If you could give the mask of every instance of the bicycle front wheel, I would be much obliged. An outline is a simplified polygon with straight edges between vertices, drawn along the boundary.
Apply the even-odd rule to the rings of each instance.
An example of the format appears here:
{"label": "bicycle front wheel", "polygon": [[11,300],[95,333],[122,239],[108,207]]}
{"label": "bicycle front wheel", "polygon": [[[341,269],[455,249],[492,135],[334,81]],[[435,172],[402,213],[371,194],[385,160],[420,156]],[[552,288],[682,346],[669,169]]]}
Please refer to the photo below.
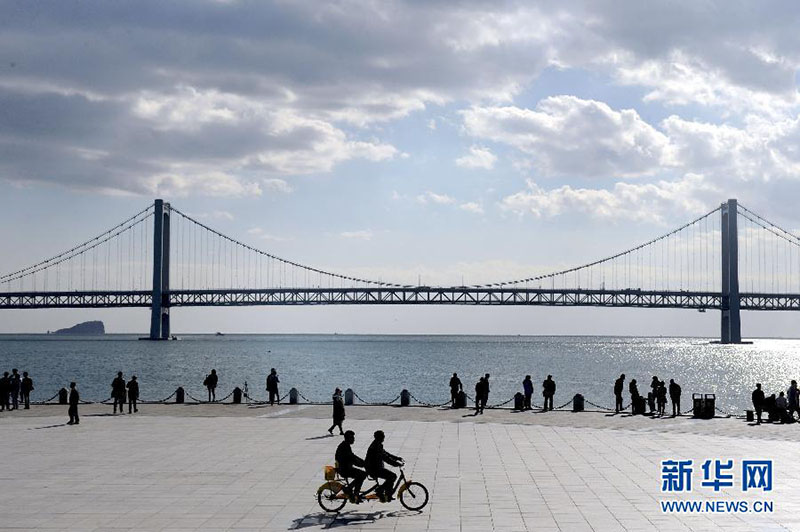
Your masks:
{"label": "bicycle front wheel", "polygon": [[318,502],[320,506],[324,511],[332,513],[338,513],[345,505],[348,499],[344,498],[341,498],[342,490],[335,490],[330,486],[326,486],[318,492]]}
{"label": "bicycle front wheel", "polygon": [[409,482],[399,494],[399,498],[402,505],[409,510],[418,511],[422,509],[428,502],[429,496],[427,488],[422,484],[418,482]]}

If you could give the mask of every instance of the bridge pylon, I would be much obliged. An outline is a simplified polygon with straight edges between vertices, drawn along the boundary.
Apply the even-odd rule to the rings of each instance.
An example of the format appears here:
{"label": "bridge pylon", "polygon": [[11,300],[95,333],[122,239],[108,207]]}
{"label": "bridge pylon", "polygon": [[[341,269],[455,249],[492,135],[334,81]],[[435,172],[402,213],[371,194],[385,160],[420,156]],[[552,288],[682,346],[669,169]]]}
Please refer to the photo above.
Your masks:
{"label": "bridge pylon", "polygon": [[737,229],[738,207],[736,199],[730,199],[721,205],[721,283],[721,331],[720,344],[741,343],[740,301],[738,267],[738,233]]}
{"label": "bridge pylon", "polygon": [[150,340],[170,340],[169,260],[170,254],[170,204],[165,202],[161,199],[156,199],[154,205],[154,242],[153,265],[153,279],[152,292]]}

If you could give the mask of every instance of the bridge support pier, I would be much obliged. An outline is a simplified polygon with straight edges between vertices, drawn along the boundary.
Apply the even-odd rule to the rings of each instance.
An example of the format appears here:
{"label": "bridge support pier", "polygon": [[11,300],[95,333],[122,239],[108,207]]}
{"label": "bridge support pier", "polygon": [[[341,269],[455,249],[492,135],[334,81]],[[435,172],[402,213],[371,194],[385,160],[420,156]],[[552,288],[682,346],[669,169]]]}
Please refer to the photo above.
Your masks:
{"label": "bridge support pier", "polygon": [[164,203],[162,199],[156,199],[154,206],[154,240],[153,285],[151,315],[150,340],[170,340],[169,291],[170,207],[169,203]]}
{"label": "bridge support pier", "polygon": [[739,292],[738,263],[737,199],[730,199],[721,205],[721,234],[722,238],[721,249],[721,279],[722,283],[721,292],[721,331],[720,344],[741,343],[740,299]]}

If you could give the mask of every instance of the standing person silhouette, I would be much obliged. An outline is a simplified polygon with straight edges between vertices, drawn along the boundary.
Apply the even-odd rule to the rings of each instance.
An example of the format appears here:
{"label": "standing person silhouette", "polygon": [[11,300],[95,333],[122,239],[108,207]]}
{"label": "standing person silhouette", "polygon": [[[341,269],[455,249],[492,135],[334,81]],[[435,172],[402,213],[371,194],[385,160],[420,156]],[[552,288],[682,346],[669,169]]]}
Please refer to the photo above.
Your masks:
{"label": "standing person silhouette", "polygon": [[212,369],[210,374],[206,376],[206,377],[203,383],[207,388],[208,394],[208,402],[216,401],[215,391],[218,383],[218,377],[215,369]]}
{"label": "standing person silhouette", "polygon": [[752,393],[751,397],[752,401],[757,417],[757,424],[761,424],[762,420],[761,420],[764,407],[765,399],[765,395],[761,387],[761,383],[756,383],[756,389]]}
{"label": "standing person silhouette", "polygon": [[271,368],[270,373],[266,379],[266,390],[269,394],[269,401],[270,405],[274,405],[274,404],[277,399],[278,405],[280,400],[278,388],[279,380],[277,373],[275,368]]}
{"label": "standing person silhouette", "polygon": [[78,407],[80,399],[79,393],[75,382],[70,382],[70,390],[68,402],[69,402],[68,414],[70,419],[69,420],[68,425],[79,424],[79,420]]}
{"label": "standing person silhouette", "polygon": [[532,410],[531,400],[533,392],[533,386],[531,378],[531,375],[526,375],[523,381],[524,401],[524,410]]}
{"label": "standing person silhouette", "polygon": [[16,368],[12,369],[12,374],[9,378],[9,389],[11,397],[11,404],[13,409],[17,410],[19,406],[19,397],[21,386],[21,378]]}
{"label": "standing person silhouette", "polygon": [[457,373],[453,373],[453,375],[450,380],[449,384],[451,396],[451,408],[455,408],[457,403],[457,398],[460,391],[463,391],[463,386],[461,381],[458,377]]}
{"label": "standing person silhouette", "polygon": [[139,396],[139,387],[137,378],[134,374],[130,380],[127,384],[128,408],[129,415],[133,409],[133,412],[138,412],[138,408],[137,403]]}
{"label": "standing person silhouette", "polygon": [[638,410],[638,404],[640,395],[638,389],[637,380],[632,378],[629,384],[629,391],[631,399],[631,408],[632,414],[636,414]]}
{"label": "standing person silhouette", "polygon": [[670,379],[669,390],[670,401],[672,402],[672,417],[675,417],[681,414],[680,404],[681,392],[682,392],[681,387],[673,380],[675,379]]}
{"label": "standing person silhouette", "polygon": [[9,374],[6,370],[0,378],[0,411],[10,410],[9,395],[9,388],[10,384],[9,379]]}
{"label": "standing person silhouette", "polygon": [[543,385],[544,411],[553,410],[553,401],[554,395],[556,391],[556,384],[553,380],[551,375],[547,375],[547,378],[543,381]]}
{"label": "standing person silhouette", "polygon": [[329,434],[333,434],[333,429],[338,426],[340,435],[344,435],[342,424],[345,418],[345,407],[341,389],[337,387],[332,397],[333,405],[333,423],[328,430]]}
{"label": "standing person silhouette", "polygon": [[793,419],[794,412],[798,412],[798,416],[800,416],[800,390],[798,390],[797,380],[791,380],[791,384],[787,391],[788,407],[788,414],[789,418]]}
{"label": "standing person silhouette", "polygon": [[621,374],[619,378],[615,382],[614,386],[615,404],[615,413],[619,413],[623,408],[623,394],[624,388],[625,374]]}
{"label": "standing person silhouette", "polygon": [[484,385],[484,377],[480,377],[479,381],[475,384],[475,415],[484,413],[481,407],[481,403],[483,395]]}
{"label": "standing person silhouette", "polygon": [[117,372],[117,376],[111,383],[112,390],[111,394],[113,399],[114,414],[116,414],[118,404],[119,408],[120,414],[124,414],[124,407],[126,391],[126,383],[123,377],[123,372]]}
{"label": "standing person silhouette", "polygon": [[490,390],[489,384],[490,374],[486,373],[484,377],[483,392],[481,400],[481,414],[484,410],[488,401]]}
{"label": "standing person silhouette", "polygon": [[24,409],[30,409],[30,394],[34,389],[33,381],[28,375],[26,370],[23,374],[23,378],[21,382],[21,386],[22,400],[24,404]]}

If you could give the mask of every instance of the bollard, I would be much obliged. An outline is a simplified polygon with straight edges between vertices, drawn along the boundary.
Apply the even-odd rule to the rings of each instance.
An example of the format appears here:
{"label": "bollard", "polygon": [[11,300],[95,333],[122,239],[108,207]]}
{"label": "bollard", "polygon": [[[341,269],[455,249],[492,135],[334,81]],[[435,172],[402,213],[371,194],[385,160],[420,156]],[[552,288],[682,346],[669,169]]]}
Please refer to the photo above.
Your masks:
{"label": "bollard", "polygon": [[514,395],[514,410],[516,411],[520,411],[524,410],[524,397],[522,393],[518,392]]}
{"label": "bollard", "polygon": [[58,396],[58,400],[60,405],[64,405],[68,404],[68,392],[65,388],[61,388],[59,391]]}
{"label": "bollard", "polygon": [[466,394],[463,390],[458,392],[455,403],[455,408],[466,408],[467,406],[467,398]]}
{"label": "bollard", "polygon": [[752,422],[755,420],[754,411],[752,410],[746,410],[746,421],[748,422]]}
{"label": "bollard", "polygon": [[242,398],[242,392],[241,388],[237,387],[235,387],[233,391],[233,395],[232,398],[233,404],[241,404]]}
{"label": "bollard", "polygon": [[185,393],[183,388],[179,386],[176,390],[175,395],[175,403],[178,404],[183,404],[185,400]]}
{"label": "bollard", "polygon": [[580,412],[584,411],[584,397],[578,393],[573,398],[573,412]]}
{"label": "bollard", "polygon": [[400,406],[409,406],[410,404],[410,392],[406,389],[401,390],[400,399],[401,403]]}
{"label": "bollard", "polygon": [[294,405],[298,404],[298,390],[295,388],[291,388],[289,392],[289,403],[290,405]]}
{"label": "bollard", "polygon": [[349,388],[345,390],[344,399],[344,405],[349,406],[353,405],[354,399],[354,394],[353,389]]}

